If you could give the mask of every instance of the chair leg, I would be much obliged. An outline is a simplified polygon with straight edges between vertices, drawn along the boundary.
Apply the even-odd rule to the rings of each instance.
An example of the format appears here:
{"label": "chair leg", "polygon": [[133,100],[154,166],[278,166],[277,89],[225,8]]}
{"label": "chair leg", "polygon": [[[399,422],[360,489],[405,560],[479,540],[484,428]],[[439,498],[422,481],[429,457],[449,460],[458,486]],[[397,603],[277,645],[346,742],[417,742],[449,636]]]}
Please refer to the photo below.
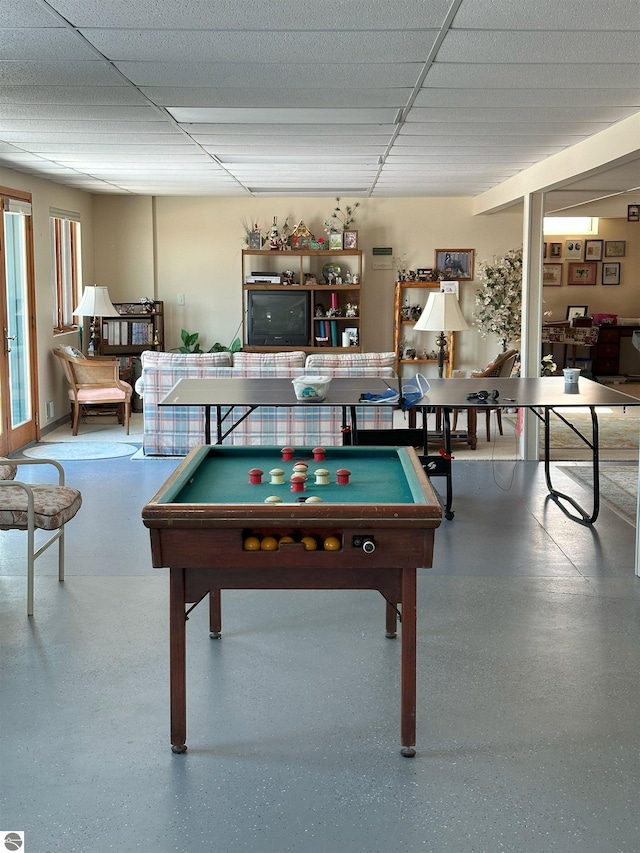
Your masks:
{"label": "chair leg", "polygon": [[60,535],[58,541],[58,578],[60,582],[64,581],[65,568],[64,551],[64,545],[65,529],[63,525],[60,531]]}
{"label": "chair leg", "polygon": [[130,410],[130,401],[126,401],[124,405],[124,416],[126,432],[126,435],[129,435]]}
{"label": "chair leg", "polygon": [[34,579],[35,547],[35,532],[33,527],[29,525],[28,532],[28,537],[27,546],[28,550],[27,573],[27,616],[33,616],[34,608]]}
{"label": "chair leg", "polygon": [[72,435],[76,436],[78,435],[80,416],[80,404],[76,401],[74,404],[73,412]]}

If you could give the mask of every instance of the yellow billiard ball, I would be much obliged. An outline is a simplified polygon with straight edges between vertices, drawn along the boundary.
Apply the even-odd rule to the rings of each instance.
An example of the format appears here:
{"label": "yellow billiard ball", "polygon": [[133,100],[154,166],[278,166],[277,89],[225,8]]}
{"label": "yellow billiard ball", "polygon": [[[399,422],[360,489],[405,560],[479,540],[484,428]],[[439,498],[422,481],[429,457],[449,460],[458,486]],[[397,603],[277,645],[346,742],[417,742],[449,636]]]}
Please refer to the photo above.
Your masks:
{"label": "yellow billiard ball", "polygon": [[264,536],[260,544],[260,550],[270,551],[277,550],[278,546],[278,540],[273,536],[268,535]]}
{"label": "yellow billiard ball", "polygon": [[259,537],[255,536],[248,536],[244,541],[243,548],[244,546],[244,550],[253,551],[260,550],[261,545]]}
{"label": "yellow billiard ball", "polygon": [[285,544],[289,544],[294,543],[294,540],[292,536],[288,535],[284,535],[279,538],[278,544],[280,545]]}
{"label": "yellow billiard ball", "polygon": [[324,550],[331,551],[335,551],[340,550],[341,546],[340,539],[336,536],[329,536],[324,539],[324,545],[323,543]]}
{"label": "yellow billiard ball", "polygon": [[317,542],[314,537],[310,536],[305,536],[301,538],[301,542],[303,545],[305,550],[312,551],[317,549]]}

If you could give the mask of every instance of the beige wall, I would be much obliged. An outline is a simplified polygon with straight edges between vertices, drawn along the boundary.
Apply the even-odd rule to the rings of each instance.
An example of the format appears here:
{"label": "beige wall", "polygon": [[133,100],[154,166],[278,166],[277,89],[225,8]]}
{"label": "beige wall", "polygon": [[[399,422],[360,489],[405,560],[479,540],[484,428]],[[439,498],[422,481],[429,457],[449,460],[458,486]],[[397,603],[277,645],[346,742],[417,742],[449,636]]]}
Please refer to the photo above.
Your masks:
{"label": "beige wall", "polygon": [[[597,284],[588,286],[567,285],[568,261],[562,260],[563,267],[562,286],[548,286],[543,288],[543,311],[546,319],[553,321],[565,320],[567,305],[587,305],[589,314],[596,313],[615,313],[622,317],[633,318],[640,317],[640,223],[626,222],[626,219],[604,219],[600,218],[597,238],[605,241],[618,240],[626,240],[626,251],[624,257],[608,259],[620,263],[621,281],[619,286],[601,285],[602,264],[598,263],[597,276]],[[554,235],[545,237],[546,242],[562,242],[564,251],[564,242],[574,235]],[[551,263],[555,260],[547,257],[546,261]]]}
{"label": "beige wall", "polygon": [[[242,321],[242,258],[244,223],[258,222],[264,232],[276,216],[280,226],[287,217],[293,226],[302,219],[316,236],[325,236],[322,224],[334,207],[333,199],[267,199],[157,198],[151,207],[144,207],[144,214],[153,218],[152,226],[156,248],[155,297],[165,302],[167,348],[179,346],[180,330],[199,331],[204,349],[217,341],[229,345]],[[490,216],[472,216],[470,199],[364,199],[355,214],[360,248],[365,252],[362,299],[362,343],[366,350],[392,350],[395,270],[372,270],[373,246],[392,247],[395,257],[402,257],[410,268],[433,265],[435,248],[475,248],[477,260],[486,259],[522,244],[521,210],[517,209]],[[148,227],[121,228],[118,208],[128,209],[132,199],[98,196],[95,200],[95,220],[101,246],[96,248],[96,279],[118,288],[113,275],[118,261],[114,256],[117,245],[130,258],[143,233],[145,241]],[[496,353],[497,341],[483,341],[475,330],[457,336],[457,364],[471,368],[484,364]],[[472,318],[476,282],[461,284],[461,306],[467,318]],[[133,288],[125,298],[139,298],[143,294],[129,274],[127,286]],[[178,293],[185,293],[185,306],[177,306]],[[139,276],[148,281],[152,274],[140,269]],[[286,253],[282,254],[282,269],[287,268]]]}

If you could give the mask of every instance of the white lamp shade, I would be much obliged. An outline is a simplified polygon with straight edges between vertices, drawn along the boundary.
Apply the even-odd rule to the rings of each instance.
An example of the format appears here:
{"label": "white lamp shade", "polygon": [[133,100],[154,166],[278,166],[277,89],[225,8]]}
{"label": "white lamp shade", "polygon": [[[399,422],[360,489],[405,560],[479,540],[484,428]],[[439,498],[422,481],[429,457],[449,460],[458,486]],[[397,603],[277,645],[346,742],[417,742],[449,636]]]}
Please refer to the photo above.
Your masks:
{"label": "white lamp shade", "polygon": [[451,292],[438,292],[430,293],[426,306],[413,328],[418,331],[462,331],[470,328],[462,314],[456,294]]}
{"label": "white lamp shade", "polygon": [[118,312],[112,303],[109,296],[107,286],[85,286],[79,306],[73,311],[73,316],[88,316],[93,317],[118,316]]}

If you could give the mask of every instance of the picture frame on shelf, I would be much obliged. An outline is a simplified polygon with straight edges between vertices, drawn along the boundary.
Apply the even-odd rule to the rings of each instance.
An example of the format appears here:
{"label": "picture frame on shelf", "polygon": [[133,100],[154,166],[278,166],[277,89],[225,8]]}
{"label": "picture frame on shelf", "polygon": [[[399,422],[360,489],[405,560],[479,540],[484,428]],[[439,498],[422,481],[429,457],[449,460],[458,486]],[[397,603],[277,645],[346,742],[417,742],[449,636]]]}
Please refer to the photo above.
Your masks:
{"label": "picture frame on shelf", "polygon": [[604,258],[624,257],[626,252],[626,240],[615,240],[613,241],[605,241],[604,252]]}
{"label": "picture frame on shelf", "polygon": [[474,270],[474,249],[436,249],[434,262],[437,269],[448,279],[462,281],[469,281],[473,280]]}
{"label": "picture frame on shelf", "polygon": [[568,266],[568,285],[582,285],[591,286],[597,283],[597,262],[570,262]]}
{"label": "picture frame on shelf", "polygon": [[629,204],[627,207],[627,221],[632,222],[640,222],[640,204]]}
{"label": "picture frame on shelf", "polygon": [[604,241],[601,239],[590,239],[585,241],[585,261],[591,261],[598,262],[602,260],[603,254],[603,247]]}
{"label": "picture frame on shelf", "polygon": [[562,242],[552,242],[548,245],[550,245],[549,257],[552,259],[560,259],[562,256]]}
{"label": "picture frame on shelf", "polygon": [[357,230],[347,230],[343,232],[343,249],[357,249],[357,240],[358,234]]}
{"label": "picture frame on shelf", "polygon": [[563,263],[543,263],[543,273],[542,280],[543,286],[561,286],[562,284]]}
{"label": "picture frame on shelf", "polygon": [[584,256],[584,241],[579,239],[573,239],[565,241],[565,259],[568,260],[582,261]]}
{"label": "picture frame on shelf", "polygon": [[251,250],[258,250],[262,249],[262,236],[260,232],[253,231],[249,233],[248,240],[248,248]]}
{"label": "picture frame on shelf", "polygon": [[459,281],[450,281],[440,280],[440,292],[447,292],[454,293],[459,300]]}
{"label": "picture frame on shelf", "polygon": [[418,281],[429,281],[433,272],[433,268],[417,268],[416,272]]}
{"label": "picture frame on shelf", "polygon": [[576,318],[582,318],[587,316],[588,310],[588,306],[584,305],[580,306],[572,305],[568,305],[566,315],[566,320],[571,321]]}
{"label": "picture frame on shelf", "polygon": [[342,232],[330,232],[329,237],[329,250],[343,250],[343,237]]}
{"label": "picture frame on shelf", "polygon": [[620,285],[620,269],[621,265],[620,262],[613,262],[605,261],[602,265],[602,285]]}

